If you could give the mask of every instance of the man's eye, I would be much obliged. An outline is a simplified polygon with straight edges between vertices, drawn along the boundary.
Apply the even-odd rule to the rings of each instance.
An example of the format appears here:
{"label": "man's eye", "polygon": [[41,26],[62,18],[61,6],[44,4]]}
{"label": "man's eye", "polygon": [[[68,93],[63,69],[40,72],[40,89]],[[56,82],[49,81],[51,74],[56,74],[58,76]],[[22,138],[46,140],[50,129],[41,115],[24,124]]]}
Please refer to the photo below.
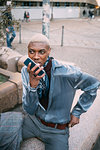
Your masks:
{"label": "man's eye", "polygon": [[38,52],[41,54],[44,54],[45,52],[46,51],[42,50]]}
{"label": "man's eye", "polygon": [[34,51],[30,49],[29,52],[30,54],[34,54]]}

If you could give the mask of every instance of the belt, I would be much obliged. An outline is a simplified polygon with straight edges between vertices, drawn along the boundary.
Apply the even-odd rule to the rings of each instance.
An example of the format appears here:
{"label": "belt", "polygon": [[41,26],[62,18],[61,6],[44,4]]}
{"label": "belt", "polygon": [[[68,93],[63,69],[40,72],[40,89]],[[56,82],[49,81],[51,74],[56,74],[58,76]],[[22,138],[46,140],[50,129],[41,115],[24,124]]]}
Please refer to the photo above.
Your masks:
{"label": "belt", "polygon": [[39,118],[39,119],[43,125],[44,124],[46,126],[58,129],[62,130],[66,129],[67,126],[68,128],[68,123],[64,124],[60,124],[52,123],[45,122],[45,121]]}

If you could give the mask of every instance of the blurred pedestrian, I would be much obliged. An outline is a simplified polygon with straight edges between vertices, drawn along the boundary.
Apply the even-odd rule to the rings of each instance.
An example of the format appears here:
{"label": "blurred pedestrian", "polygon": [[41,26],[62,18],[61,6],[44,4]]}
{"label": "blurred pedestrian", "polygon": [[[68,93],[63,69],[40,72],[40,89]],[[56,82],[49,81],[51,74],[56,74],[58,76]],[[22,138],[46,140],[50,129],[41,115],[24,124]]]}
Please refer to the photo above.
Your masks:
{"label": "blurred pedestrian", "polygon": [[30,15],[28,11],[26,14],[26,22],[30,21],[29,20]]}
{"label": "blurred pedestrian", "polygon": [[89,18],[92,19],[94,18],[94,14],[93,11],[89,10]]}
{"label": "blurred pedestrian", "polygon": [[10,5],[9,8],[8,6],[4,14],[5,18],[4,23],[5,21],[6,33],[6,37],[7,47],[12,48],[12,45],[11,45],[13,41],[16,36],[16,34],[14,28],[14,23],[12,19],[11,9]]}
{"label": "blurred pedestrian", "polygon": [[83,11],[83,16],[87,15],[86,14],[86,11],[84,9]]}
{"label": "blurred pedestrian", "polygon": [[24,21],[26,21],[26,10],[24,13]]}

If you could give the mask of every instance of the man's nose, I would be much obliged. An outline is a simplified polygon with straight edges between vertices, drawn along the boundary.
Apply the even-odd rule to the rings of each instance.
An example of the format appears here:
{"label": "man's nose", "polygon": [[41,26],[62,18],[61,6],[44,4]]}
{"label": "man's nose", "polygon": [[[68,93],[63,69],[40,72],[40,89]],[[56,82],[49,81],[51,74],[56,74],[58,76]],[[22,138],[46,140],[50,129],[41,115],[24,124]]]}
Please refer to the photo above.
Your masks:
{"label": "man's nose", "polygon": [[34,59],[39,59],[39,54],[37,53],[35,53]]}

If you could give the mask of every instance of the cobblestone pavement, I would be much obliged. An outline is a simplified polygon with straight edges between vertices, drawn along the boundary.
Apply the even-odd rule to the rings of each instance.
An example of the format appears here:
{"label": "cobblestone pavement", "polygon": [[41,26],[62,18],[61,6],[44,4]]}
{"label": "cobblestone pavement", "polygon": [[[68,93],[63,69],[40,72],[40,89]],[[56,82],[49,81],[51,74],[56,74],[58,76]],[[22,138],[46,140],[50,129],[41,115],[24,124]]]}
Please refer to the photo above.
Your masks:
{"label": "cobblestone pavement", "polygon": [[[75,63],[75,64],[81,68],[82,68],[82,70],[95,76],[100,80],[100,18],[98,17],[94,18],[96,19],[80,19],[54,20],[51,22],[50,23],[50,32],[49,36],[51,44],[52,50],[51,55],[57,59],[58,59]],[[16,51],[17,51],[23,55],[27,54],[27,45],[32,36],[36,33],[41,33],[42,27],[42,22],[39,20],[33,20],[28,23],[24,22],[21,22],[21,44],[19,44],[19,32],[17,32],[17,34],[16,38],[13,43],[13,47],[14,46]],[[63,45],[61,48],[62,27],[63,25],[64,26],[64,30]]]}

